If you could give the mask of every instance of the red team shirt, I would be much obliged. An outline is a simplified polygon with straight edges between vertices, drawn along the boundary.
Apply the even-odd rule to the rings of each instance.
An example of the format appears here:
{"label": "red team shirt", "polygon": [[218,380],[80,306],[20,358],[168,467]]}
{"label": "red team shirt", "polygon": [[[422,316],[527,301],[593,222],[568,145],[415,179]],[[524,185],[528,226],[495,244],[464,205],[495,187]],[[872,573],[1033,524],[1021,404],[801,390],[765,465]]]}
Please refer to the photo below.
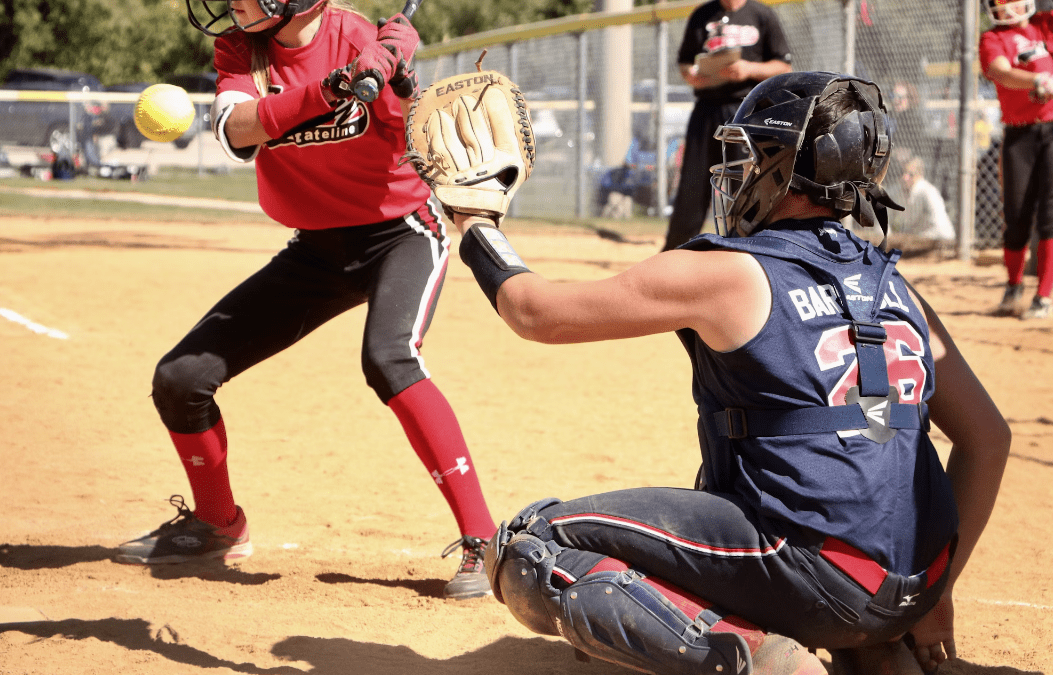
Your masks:
{"label": "red team shirt", "polygon": [[[342,101],[331,112],[304,123],[263,146],[255,160],[260,206],[269,217],[291,228],[310,230],[371,224],[403,216],[420,208],[430,196],[430,190],[410,164],[398,165],[406,147],[404,122],[398,97],[387,86],[373,103],[366,105],[354,99]],[[273,40],[268,41],[272,93],[319,82],[338,66],[351,63],[364,45],[376,39],[377,27],[351,12],[325,9],[318,32],[308,46],[286,49]],[[251,48],[247,35],[240,31],[216,40],[214,64],[218,73],[217,92],[241,91],[258,99],[258,92],[250,74]]]}
{"label": "red team shirt", "polygon": [[[1041,13],[1031,16],[1028,26],[997,26],[983,33],[980,39],[979,54],[982,67],[985,73],[997,56],[1006,56],[1012,67],[1032,72],[1053,72],[1053,59],[1046,47],[1046,42],[1053,39],[1053,13]],[[1012,126],[1022,126],[1053,120],[1053,101],[1042,104],[1030,101],[1027,90],[1008,89],[996,83],[996,89],[1002,112],[1003,123]]]}

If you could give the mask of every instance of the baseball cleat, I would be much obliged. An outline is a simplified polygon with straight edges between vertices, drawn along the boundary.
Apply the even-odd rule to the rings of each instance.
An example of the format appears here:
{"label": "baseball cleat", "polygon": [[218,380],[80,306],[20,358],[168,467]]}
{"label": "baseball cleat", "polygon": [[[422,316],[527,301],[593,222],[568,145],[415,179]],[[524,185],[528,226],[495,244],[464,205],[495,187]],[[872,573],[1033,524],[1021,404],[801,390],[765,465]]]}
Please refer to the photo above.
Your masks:
{"label": "baseball cleat", "polygon": [[999,316],[1009,316],[1016,315],[1018,311],[1018,306],[1023,296],[1024,289],[1023,284],[1007,284],[1001,301],[994,311],[994,315]]}
{"label": "baseball cleat", "polygon": [[237,517],[233,523],[225,527],[218,527],[198,519],[185,504],[182,496],[174,495],[169,502],[179,510],[177,516],[145,536],[121,544],[115,560],[119,563],[130,564],[156,564],[179,563],[208,559],[234,559],[247,557],[253,553],[246,518],[242,509],[237,506]]}
{"label": "baseball cleat", "polygon": [[444,597],[450,599],[466,599],[486,596],[492,594],[491,586],[484,570],[484,556],[487,545],[486,540],[466,535],[451,544],[442,554],[443,559],[461,547],[462,551],[462,560],[454,577],[446,586],[443,593]]}
{"label": "baseball cleat", "polygon": [[1036,295],[1028,309],[1019,317],[1023,320],[1038,319],[1045,319],[1053,316],[1053,299]]}

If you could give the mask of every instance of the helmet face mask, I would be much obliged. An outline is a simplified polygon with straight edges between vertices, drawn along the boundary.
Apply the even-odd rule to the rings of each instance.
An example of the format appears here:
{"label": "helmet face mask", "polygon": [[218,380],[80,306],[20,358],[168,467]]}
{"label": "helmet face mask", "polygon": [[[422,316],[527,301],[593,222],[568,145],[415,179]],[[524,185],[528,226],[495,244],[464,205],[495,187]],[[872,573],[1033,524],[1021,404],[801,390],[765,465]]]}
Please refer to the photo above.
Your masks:
{"label": "helmet face mask", "polygon": [[1035,0],[983,0],[984,6],[992,23],[997,26],[1014,25],[1026,20],[1036,13]]}
{"label": "helmet face mask", "polygon": [[217,37],[240,31],[244,31],[278,18],[286,23],[291,18],[305,13],[311,10],[323,0],[289,0],[285,3],[281,0],[242,0],[246,3],[256,3],[263,14],[262,18],[243,25],[239,23],[232,6],[234,0],[185,0],[188,11],[188,18],[193,26],[207,35]]}
{"label": "helmet face mask", "polygon": [[[826,72],[792,72],[770,78],[755,87],[740,106],[733,119],[718,129],[714,137],[722,142],[723,162],[711,168],[711,182],[717,196],[713,203],[718,232],[727,237],[733,230],[744,237],[768,223],[770,214],[791,188],[807,196],[812,202],[831,208],[838,218],[851,214],[867,226],[880,222],[884,231],[888,221],[883,207],[899,208],[880,186],[891,155],[890,123],[880,90],[874,83],[852,76]],[[823,119],[818,123],[820,134],[805,146],[805,136],[818,105],[833,97],[823,108]],[[744,159],[738,153],[744,151],[749,157]]]}
{"label": "helmet face mask", "polygon": [[[740,197],[749,179],[759,172],[759,164],[756,151],[748,136],[740,127],[728,126],[720,126],[713,136],[722,143],[722,162],[710,168],[712,174],[711,181],[714,191],[714,215],[717,232],[725,236],[730,234],[728,223],[729,214]],[[742,147],[747,156],[738,160],[730,155],[740,155],[731,151],[737,146]]]}

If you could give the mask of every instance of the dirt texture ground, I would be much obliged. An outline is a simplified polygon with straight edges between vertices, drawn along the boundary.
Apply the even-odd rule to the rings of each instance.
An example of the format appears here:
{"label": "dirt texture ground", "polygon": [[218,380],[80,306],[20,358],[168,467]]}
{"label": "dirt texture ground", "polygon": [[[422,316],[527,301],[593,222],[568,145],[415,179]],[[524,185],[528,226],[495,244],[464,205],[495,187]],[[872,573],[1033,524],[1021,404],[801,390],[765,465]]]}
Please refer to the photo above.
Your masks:
{"label": "dirt texture ground", "polygon": [[[226,385],[219,395],[230,437],[230,469],[236,497],[249,518],[256,553],[238,565],[126,566],[112,562],[118,545],[174,516],[168,496],[189,493],[184,473],[149,398],[153,365],[220,296],[261,265],[290,237],[286,229],[268,225],[0,219],[0,495],[0,675],[244,673],[254,675],[618,674],[632,672],[600,662],[578,663],[567,643],[531,634],[492,598],[453,602],[440,596],[458,561],[439,554],[458,535],[447,506],[416,458],[395,419],[365,384],[358,362],[364,310],[354,310]],[[674,335],[577,346],[547,346],[524,342],[505,327],[454,253],[439,310],[423,349],[433,378],[457,411],[493,515],[501,521],[541,496],[567,498],[632,486],[690,486],[699,461],[687,358]],[[1013,447],[996,512],[957,590],[958,660],[943,665],[941,675],[1005,675],[1053,673],[1053,536],[1053,322],[1028,323],[987,314],[1000,297],[1004,274],[994,256],[987,263],[909,259],[900,266],[940,313],[1013,428]],[[658,240],[624,244],[586,232],[517,231],[514,220],[507,227],[524,259],[551,280],[591,279],[610,275],[658,251]],[[937,433],[936,444],[945,458],[948,442]]]}

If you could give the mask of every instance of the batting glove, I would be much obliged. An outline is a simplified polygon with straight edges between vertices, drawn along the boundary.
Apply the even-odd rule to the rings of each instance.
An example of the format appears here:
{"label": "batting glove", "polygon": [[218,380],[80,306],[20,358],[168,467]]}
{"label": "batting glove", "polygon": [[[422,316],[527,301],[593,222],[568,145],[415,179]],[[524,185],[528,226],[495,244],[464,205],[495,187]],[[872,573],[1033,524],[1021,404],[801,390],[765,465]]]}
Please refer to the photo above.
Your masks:
{"label": "batting glove", "polygon": [[1045,103],[1053,99],[1053,76],[1049,73],[1044,72],[1036,75],[1031,91],[1029,93],[1029,98],[1033,101],[1039,103]]}
{"label": "batting glove", "polygon": [[419,36],[409,21],[400,13],[388,20],[381,19],[378,23],[379,30],[376,41],[366,46],[351,65],[351,88],[365,78],[372,78],[382,88],[385,83],[397,81],[401,83],[407,77],[408,66],[419,43]]}
{"label": "batting glove", "polygon": [[404,61],[400,61],[396,67],[395,74],[389,82],[393,91],[399,98],[411,101],[415,100],[419,94],[419,85],[417,76],[414,70],[408,67]]}

